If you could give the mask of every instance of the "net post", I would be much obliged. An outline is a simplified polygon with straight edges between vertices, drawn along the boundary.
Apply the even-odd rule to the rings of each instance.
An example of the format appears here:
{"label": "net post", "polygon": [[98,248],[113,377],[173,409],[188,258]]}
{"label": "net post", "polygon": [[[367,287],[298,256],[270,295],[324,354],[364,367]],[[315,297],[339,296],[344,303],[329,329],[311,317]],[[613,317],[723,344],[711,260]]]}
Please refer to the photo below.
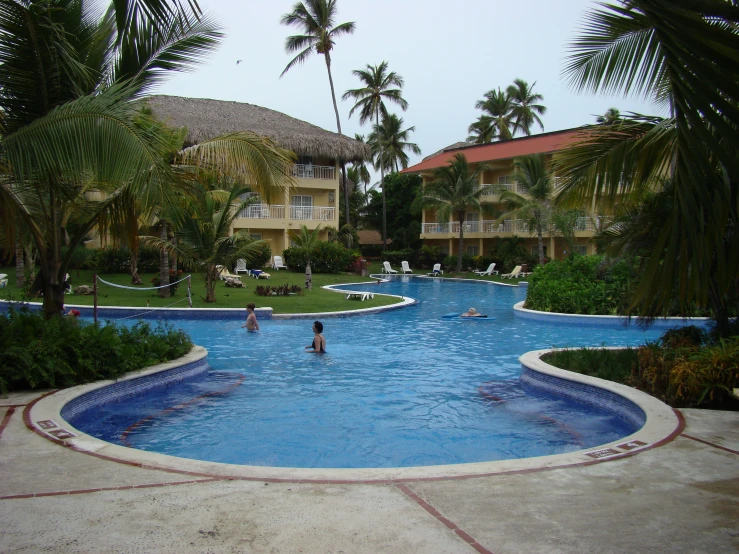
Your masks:
{"label": "net post", "polygon": [[98,321],[98,303],[97,274],[93,274],[93,284],[94,306],[93,310],[94,320],[94,324],[97,325]]}
{"label": "net post", "polygon": [[192,308],[191,286],[191,275],[188,275],[187,279],[188,281],[188,300],[189,308]]}

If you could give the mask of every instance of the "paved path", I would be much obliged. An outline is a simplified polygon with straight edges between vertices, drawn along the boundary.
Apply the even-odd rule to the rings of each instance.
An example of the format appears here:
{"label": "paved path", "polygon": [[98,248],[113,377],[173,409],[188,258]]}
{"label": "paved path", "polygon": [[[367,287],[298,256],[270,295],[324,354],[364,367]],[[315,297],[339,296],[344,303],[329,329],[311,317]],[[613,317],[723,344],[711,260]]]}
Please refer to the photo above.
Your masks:
{"label": "paved path", "polygon": [[245,553],[498,553],[682,553],[739,552],[739,413],[683,409],[687,424],[683,434],[666,445],[626,458],[588,466],[513,475],[387,485],[352,484],[348,485],[273,483],[192,477],[164,471],[138,468],[96,458],[58,446],[27,429],[22,418],[24,406],[36,396],[26,395],[0,400],[0,552]]}

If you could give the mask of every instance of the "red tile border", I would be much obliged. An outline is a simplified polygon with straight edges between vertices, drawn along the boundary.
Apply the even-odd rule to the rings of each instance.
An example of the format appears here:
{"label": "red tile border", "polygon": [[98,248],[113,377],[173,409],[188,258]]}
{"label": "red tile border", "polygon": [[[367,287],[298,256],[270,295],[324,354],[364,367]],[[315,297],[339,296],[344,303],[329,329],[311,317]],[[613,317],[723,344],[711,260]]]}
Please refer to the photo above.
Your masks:
{"label": "red tile border", "polygon": [[406,484],[396,484],[395,486],[408,497],[414,501],[426,511],[433,516],[446,527],[452,531],[481,554],[493,554],[491,551],[480,545],[478,541],[447,518],[441,515],[442,514],[425,500],[412,491]]}
{"label": "red tile border", "polygon": [[24,422],[27,428],[45,439],[76,452],[106,460],[134,467],[196,477],[202,477],[217,480],[234,480],[276,483],[344,484],[393,485],[417,482],[431,482],[525,474],[537,472],[580,467],[609,462],[630,457],[645,451],[665,445],[681,435],[685,427],[685,419],[678,409],[672,409],[678,420],[678,425],[668,436],[655,443],[639,448],[602,459],[597,459],[554,466],[474,474],[418,478],[360,479],[353,480],[249,477],[234,475],[221,475],[209,473],[192,472],[170,468],[166,468],[130,461],[80,449],[71,444],[48,435],[34,426],[30,418],[30,413],[34,405],[43,398],[57,392],[56,389],[38,397],[26,406],[23,413]]}
{"label": "red tile border", "polygon": [[15,411],[15,406],[10,406],[7,410],[4,417],[0,423],[0,439],[4,430],[8,424],[11,418]]}
{"label": "red tile border", "polygon": [[683,433],[682,436],[689,439],[711,446],[715,448],[719,449],[735,454],[739,455],[739,451],[734,450],[702,439]]}

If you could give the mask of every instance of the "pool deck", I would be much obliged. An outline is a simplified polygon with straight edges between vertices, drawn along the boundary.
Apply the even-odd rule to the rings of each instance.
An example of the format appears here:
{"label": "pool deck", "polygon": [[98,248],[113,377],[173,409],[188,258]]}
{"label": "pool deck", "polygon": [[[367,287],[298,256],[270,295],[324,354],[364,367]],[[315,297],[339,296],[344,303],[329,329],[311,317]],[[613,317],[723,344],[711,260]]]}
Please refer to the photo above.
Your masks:
{"label": "pool deck", "polygon": [[0,552],[50,552],[281,553],[431,553],[672,552],[739,552],[739,413],[681,409],[687,424],[673,441],[633,456],[591,465],[494,476],[384,484],[273,482],[190,475],[123,464],[73,451],[43,438],[24,425],[24,410],[40,393],[28,393],[0,399]]}

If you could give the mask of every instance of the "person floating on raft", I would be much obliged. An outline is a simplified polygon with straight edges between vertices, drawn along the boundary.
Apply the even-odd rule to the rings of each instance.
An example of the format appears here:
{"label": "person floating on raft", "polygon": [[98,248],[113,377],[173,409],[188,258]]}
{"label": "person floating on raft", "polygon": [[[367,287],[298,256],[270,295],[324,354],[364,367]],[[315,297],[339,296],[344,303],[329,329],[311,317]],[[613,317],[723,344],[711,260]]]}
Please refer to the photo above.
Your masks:
{"label": "person floating on raft", "polygon": [[488,317],[484,315],[479,313],[474,307],[470,307],[468,311],[459,315],[459,317]]}

